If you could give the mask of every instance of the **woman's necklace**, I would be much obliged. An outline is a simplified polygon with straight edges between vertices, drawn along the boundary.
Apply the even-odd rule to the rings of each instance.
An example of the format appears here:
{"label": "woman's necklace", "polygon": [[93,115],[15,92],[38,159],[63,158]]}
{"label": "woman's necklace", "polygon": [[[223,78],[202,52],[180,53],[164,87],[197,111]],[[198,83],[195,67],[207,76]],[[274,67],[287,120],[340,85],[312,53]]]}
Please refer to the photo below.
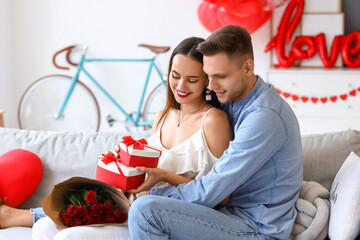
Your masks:
{"label": "woman's necklace", "polygon": [[195,112],[199,110],[206,102],[205,100],[200,106],[193,110],[188,112],[182,112],[181,108],[181,104],[180,106],[180,110],[178,120],[177,127],[181,126],[180,125],[180,123],[181,123],[188,119],[191,115],[190,115],[182,120],[180,120],[181,118],[181,114],[190,114]]}

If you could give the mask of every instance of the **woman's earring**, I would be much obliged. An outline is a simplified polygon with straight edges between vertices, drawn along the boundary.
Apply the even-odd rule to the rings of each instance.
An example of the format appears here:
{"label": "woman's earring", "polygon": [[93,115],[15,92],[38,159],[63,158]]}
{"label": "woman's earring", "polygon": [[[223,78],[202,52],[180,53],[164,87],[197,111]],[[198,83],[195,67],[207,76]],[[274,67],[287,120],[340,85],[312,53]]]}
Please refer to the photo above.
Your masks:
{"label": "woman's earring", "polygon": [[211,92],[208,88],[206,91],[206,96],[205,97],[206,101],[211,101],[212,99]]}

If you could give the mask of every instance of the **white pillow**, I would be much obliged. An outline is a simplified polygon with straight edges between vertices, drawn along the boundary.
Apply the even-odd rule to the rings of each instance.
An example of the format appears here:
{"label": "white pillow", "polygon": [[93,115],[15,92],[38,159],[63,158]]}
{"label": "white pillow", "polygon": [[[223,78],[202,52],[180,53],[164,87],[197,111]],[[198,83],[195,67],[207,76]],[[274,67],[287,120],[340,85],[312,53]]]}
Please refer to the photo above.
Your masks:
{"label": "white pillow", "polygon": [[353,152],[351,152],[337,173],[333,182],[330,194],[331,210],[329,228],[329,236],[331,240],[354,240],[359,235],[360,229],[360,157]]}

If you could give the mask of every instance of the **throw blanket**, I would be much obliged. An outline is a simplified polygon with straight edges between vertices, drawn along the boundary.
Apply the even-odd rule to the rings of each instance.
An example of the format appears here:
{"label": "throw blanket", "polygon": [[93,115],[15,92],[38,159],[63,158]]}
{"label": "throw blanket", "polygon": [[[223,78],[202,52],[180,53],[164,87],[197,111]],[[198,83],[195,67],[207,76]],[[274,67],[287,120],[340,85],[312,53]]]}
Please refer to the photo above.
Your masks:
{"label": "throw blanket", "polygon": [[296,240],[322,240],[326,238],[328,232],[329,218],[330,212],[329,191],[318,183],[310,181],[309,182],[303,181],[302,188],[300,192],[299,198],[296,202],[296,208],[298,213],[293,228],[291,235],[289,239]]}

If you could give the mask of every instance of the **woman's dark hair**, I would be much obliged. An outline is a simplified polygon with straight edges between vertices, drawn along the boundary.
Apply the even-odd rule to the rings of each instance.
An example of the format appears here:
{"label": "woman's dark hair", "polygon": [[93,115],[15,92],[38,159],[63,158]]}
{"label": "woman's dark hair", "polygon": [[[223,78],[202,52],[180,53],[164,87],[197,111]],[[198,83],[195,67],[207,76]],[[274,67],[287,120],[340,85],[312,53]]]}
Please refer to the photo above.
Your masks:
{"label": "woman's dark hair", "polygon": [[[168,82],[170,78],[170,74],[173,62],[174,55],[181,54],[187,56],[189,56],[198,62],[203,63],[203,54],[196,49],[200,43],[206,41],[202,38],[195,37],[187,38],[178,44],[178,45],[173,51],[170,58],[168,70]],[[167,98],[165,107],[160,118],[159,117],[158,125],[167,113],[171,108],[180,109],[180,104],[176,100],[169,84],[167,84]],[[217,98],[215,93],[211,90],[212,100],[208,102],[216,107],[220,107],[220,103]],[[203,93],[204,97],[206,93],[206,87],[204,87]]]}

